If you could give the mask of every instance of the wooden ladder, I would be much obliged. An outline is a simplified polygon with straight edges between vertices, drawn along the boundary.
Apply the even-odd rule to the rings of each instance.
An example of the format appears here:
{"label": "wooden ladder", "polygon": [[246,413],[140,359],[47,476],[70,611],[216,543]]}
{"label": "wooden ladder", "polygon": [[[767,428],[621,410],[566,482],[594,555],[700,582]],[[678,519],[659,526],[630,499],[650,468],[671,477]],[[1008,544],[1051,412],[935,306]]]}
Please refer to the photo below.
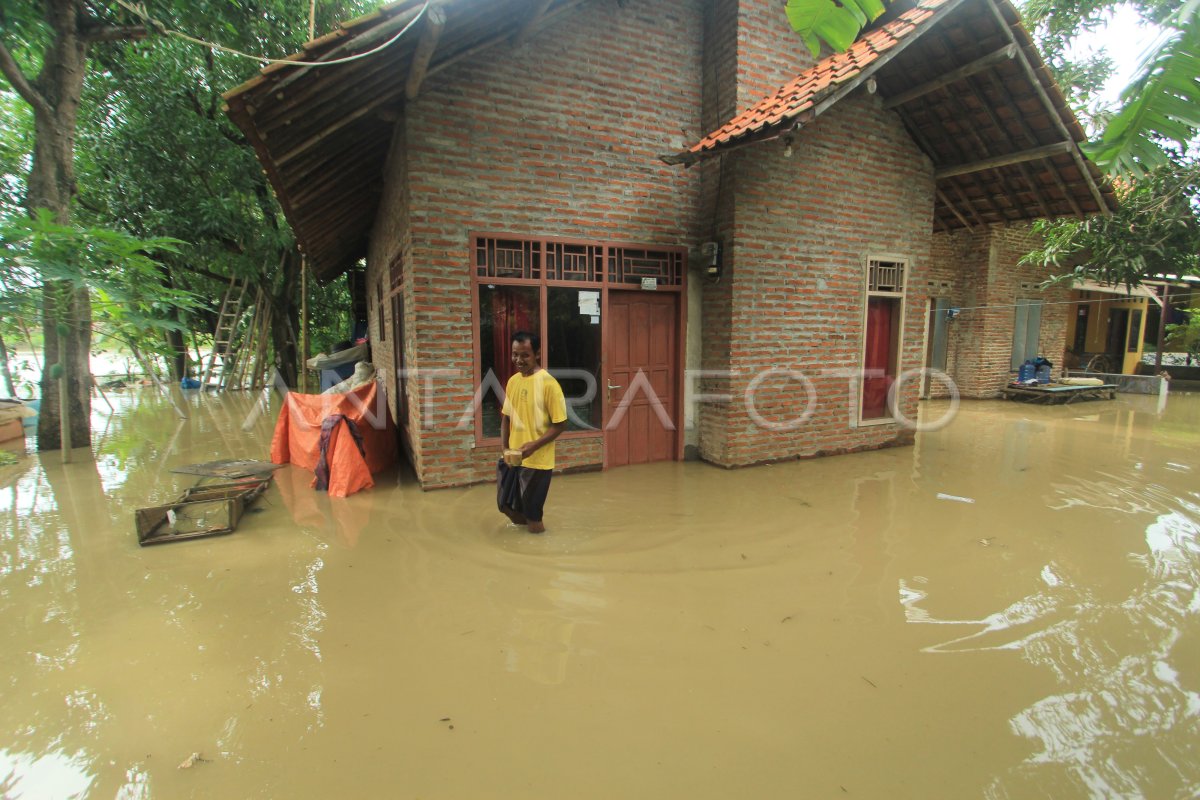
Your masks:
{"label": "wooden ladder", "polygon": [[234,345],[244,312],[244,300],[250,282],[247,278],[239,280],[235,275],[231,280],[223,298],[213,336],[213,345],[201,383],[202,388],[206,388],[216,369],[217,359],[221,358],[221,368],[218,378],[218,390],[223,389],[231,366],[230,359],[236,359],[236,349]]}
{"label": "wooden ladder", "polygon": [[231,372],[230,381],[226,384],[226,388],[240,389],[247,388],[247,379],[252,389],[259,384],[259,376],[263,368],[269,342],[271,307],[267,296],[260,286],[257,292],[252,312],[245,328],[245,335],[238,348],[240,357]]}

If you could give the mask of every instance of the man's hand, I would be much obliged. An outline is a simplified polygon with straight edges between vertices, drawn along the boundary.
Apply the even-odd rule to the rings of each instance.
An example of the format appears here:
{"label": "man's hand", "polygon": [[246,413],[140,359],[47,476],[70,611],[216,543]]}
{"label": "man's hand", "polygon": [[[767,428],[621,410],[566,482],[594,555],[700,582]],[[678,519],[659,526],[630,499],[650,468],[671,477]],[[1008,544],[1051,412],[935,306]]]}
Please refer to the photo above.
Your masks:
{"label": "man's hand", "polygon": [[545,445],[555,440],[565,430],[566,421],[559,423],[552,423],[548,431],[536,440],[522,444],[520,448],[523,459],[529,457],[539,449]]}

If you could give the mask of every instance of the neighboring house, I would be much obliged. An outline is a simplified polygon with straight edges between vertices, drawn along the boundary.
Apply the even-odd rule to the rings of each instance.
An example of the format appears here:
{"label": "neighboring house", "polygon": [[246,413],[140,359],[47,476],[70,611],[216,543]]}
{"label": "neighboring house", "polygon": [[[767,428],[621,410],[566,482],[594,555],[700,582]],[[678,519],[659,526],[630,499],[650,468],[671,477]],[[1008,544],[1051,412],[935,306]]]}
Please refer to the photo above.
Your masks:
{"label": "neighboring house", "polygon": [[968,396],[993,397],[1009,378],[1015,350],[1063,355],[1067,305],[1029,309],[1045,297],[1034,270],[1016,267],[1035,217],[1096,214],[1116,201],[1077,147],[1084,137],[1010,6],[1002,0],[898,0],[847,53],[814,60],[788,26],[779,0],[450,0],[427,4],[405,0],[309,44],[299,61],[331,60],[378,46],[415,19],[411,32],[376,55],[334,67],[275,66],[227,95],[230,115],[254,145],[317,277],[329,281],[365,258],[373,360],[385,370],[407,452],[424,487],[488,480],[498,455],[495,388],[508,378],[508,336],[519,327],[543,333],[543,362],[561,375],[576,416],[558,447],[560,466],[572,470],[698,456],[717,465],[735,466],[911,443],[921,376],[891,386],[904,371],[942,365]]}
{"label": "neighboring house", "polygon": [[1161,308],[1161,303],[1149,287],[1139,286],[1132,288],[1085,281],[1071,290],[1070,299],[1076,303],[1071,307],[1066,334],[1068,366],[1101,373],[1136,374],[1142,359],[1149,305],[1152,298]]}

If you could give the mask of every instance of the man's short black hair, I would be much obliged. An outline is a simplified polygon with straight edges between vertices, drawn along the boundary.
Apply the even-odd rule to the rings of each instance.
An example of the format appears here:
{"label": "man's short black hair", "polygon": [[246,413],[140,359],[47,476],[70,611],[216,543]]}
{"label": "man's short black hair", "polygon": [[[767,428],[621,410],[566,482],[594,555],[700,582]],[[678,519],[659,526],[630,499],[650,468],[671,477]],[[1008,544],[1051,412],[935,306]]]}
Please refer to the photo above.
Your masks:
{"label": "man's short black hair", "polygon": [[512,336],[512,343],[520,342],[529,344],[534,353],[540,352],[540,335],[526,331],[517,331]]}

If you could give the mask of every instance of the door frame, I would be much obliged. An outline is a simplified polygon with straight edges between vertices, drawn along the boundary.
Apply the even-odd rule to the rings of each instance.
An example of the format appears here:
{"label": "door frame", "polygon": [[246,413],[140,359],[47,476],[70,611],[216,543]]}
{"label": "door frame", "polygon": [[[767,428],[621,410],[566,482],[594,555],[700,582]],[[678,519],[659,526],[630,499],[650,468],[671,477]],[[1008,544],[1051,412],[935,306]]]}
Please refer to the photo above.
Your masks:
{"label": "door frame", "polygon": [[[668,411],[675,425],[671,461],[682,461],[684,446],[684,388],[686,384],[683,368],[686,344],[687,274],[685,270],[680,287],[659,287],[653,291],[674,296],[674,310],[675,344],[671,357],[671,368],[674,374],[674,389],[675,397]],[[610,313],[610,297],[612,293],[634,294],[649,291],[644,289],[611,285],[606,286],[602,294],[602,336],[601,373],[599,391],[603,392],[601,417],[603,422],[602,454],[602,470],[609,470],[609,432],[607,428],[611,410],[609,394],[607,388],[610,381],[609,372],[609,360],[612,335],[609,327]]]}

